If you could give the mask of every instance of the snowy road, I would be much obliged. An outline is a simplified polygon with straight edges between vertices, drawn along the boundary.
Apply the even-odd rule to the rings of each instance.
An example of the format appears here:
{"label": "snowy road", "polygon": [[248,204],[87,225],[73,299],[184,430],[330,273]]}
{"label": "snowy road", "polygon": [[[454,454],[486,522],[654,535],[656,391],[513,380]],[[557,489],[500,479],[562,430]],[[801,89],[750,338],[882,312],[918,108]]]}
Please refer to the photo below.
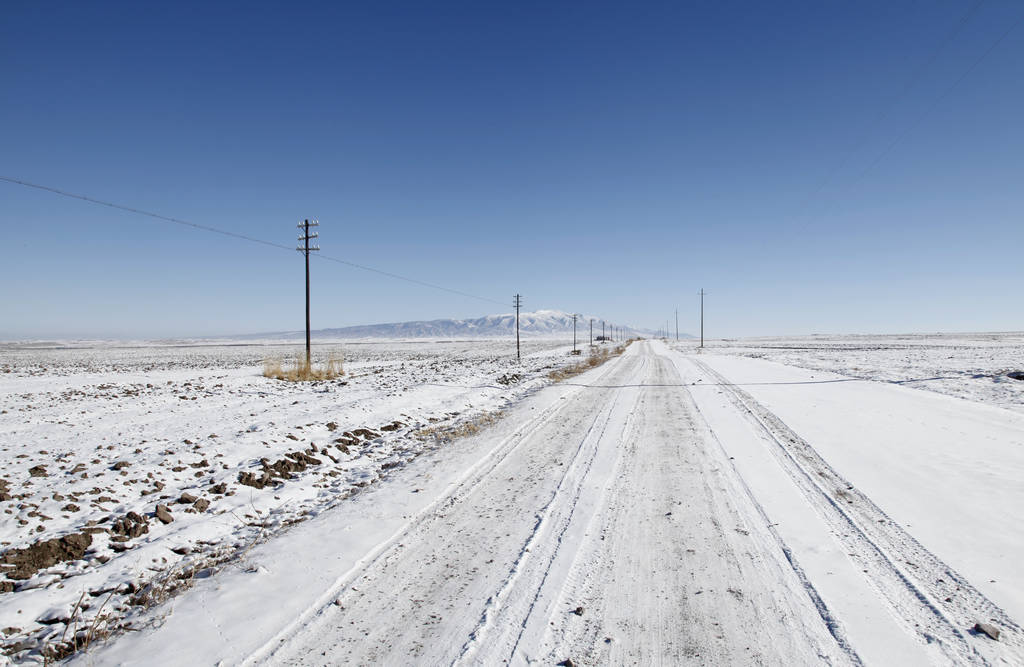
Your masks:
{"label": "snowy road", "polygon": [[[261,664],[553,664],[570,658],[574,664],[1019,664],[1024,657],[1022,632],[1004,609],[1016,599],[1008,593],[997,606],[976,579],[979,565],[927,531],[921,536],[890,518],[902,493],[887,493],[883,475],[878,502],[867,495],[873,478],[854,452],[828,458],[752,394],[757,389],[732,385],[732,376],[750,371],[723,361],[684,355],[658,342],[640,342],[612,362],[524,400],[499,425],[404,470],[385,486],[306,523],[250,553],[245,567],[219,574],[182,597],[161,627],[127,636],[82,659],[115,662]],[[994,484],[1014,502],[1015,449],[1024,426],[1008,417],[984,437],[991,452],[1005,444],[1011,474]],[[1019,521],[995,536],[984,522],[971,531],[985,558],[1002,563],[988,552],[1019,547]],[[998,643],[969,631],[975,621],[993,622],[1003,631]],[[834,381],[822,395],[842,403],[851,385]],[[973,404],[940,396],[942,412],[971,411]],[[928,442],[928,415],[916,414],[920,429],[904,436]],[[864,383],[876,400],[890,401],[882,384]],[[786,383],[773,398],[795,418],[801,416],[784,399]],[[994,411],[989,422],[1013,413]]]}

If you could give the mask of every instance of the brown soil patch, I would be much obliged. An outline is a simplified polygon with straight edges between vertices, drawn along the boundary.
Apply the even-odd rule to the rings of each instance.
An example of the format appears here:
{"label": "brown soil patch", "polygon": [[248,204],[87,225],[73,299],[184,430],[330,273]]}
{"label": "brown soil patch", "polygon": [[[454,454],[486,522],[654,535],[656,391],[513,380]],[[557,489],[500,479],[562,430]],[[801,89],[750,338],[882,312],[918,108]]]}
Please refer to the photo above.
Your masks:
{"label": "brown soil patch", "polygon": [[4,568],[4,572],[9,579],[22,580],[30,578],[38,571],[62,562],[81,559],[92,542],[92,535],[87,533],[77,533],[36,543],[23,549],[13,549],[6,552],[0,561],[4,565],[14,565],[13,569]]}

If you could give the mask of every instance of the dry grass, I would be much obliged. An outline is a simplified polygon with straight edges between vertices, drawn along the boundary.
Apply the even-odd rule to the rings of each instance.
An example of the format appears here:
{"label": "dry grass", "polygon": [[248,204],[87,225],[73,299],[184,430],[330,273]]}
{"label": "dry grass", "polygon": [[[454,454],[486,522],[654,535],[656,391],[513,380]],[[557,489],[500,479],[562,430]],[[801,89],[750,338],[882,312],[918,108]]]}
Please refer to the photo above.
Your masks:
{"label": "dry grass", "polygon": [[586,359],[578,363],[566,366],[552,371],[548,374],[548,378],[556,382],[562,381],[580,374],[601,365],[610,359],[621,355],[635,339],[631,339],[613,348],[592,346]]}
{"label": "dry grass", "polygon": [[432,439],[439,443],[446,443],[455,439],[474,435],[487,426],[495,423],[503,416],[501,411],[495,412],[486,412],[472,420],[460,422],[456,424],[438,425],[420,429],[413,434],[417,437],[425,440]]}
{"label": "dry grass", "polygon": [[307,364],[304,353],[297,354],[290,364],[286,368],[280,358],[264,359],[263,377],[292,382],[332,380],[344,375],[343,362],[343,355],[339,352],[332,350],[319,368],[315,362]]}

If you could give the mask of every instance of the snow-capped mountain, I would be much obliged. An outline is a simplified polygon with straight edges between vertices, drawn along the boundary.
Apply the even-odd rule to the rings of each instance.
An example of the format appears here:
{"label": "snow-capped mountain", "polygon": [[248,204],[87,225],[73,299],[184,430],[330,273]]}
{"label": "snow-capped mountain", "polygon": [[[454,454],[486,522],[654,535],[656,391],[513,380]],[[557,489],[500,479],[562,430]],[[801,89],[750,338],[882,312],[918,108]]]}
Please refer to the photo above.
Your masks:
{"label": "snow-capped mountain", "polygon": [[[355,326],[314,330],[311,335],[316,338],[411,338],[434,337],[493,337],[515,335],[515,313],[486,316],[474,319],[444,319]],[[571,334],[573,327],[572,314],[555,310],[540,310],[520,313],[520,335],[525,336],[549,336]],[[577,319],[577,334],[581,340],[589,336],[590,319],[594,320],[594,337],[601,335],[603,322],[607,333],[611,336],[611,327],[616,327],[628,336],[651,335],[651,331],[601,320],[597,317],[582,316]],[[288,338],[304,336],[304,332],[283,332],[272,334],[260,334],[249,337],[270,338]]]}

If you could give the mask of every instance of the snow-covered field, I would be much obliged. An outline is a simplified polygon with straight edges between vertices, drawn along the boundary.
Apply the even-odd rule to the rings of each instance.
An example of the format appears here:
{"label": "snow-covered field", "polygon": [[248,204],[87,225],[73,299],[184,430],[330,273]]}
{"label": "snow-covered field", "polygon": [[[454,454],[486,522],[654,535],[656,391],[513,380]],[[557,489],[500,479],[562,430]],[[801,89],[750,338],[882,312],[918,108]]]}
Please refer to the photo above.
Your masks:
{"label": "snow-covered field", "polygon": [[[9,592],[0,593],[0,619],[6,651],[17,661],[41,660],[40,648],[93,639],[92,618],[105,614],[133,628],[71,659],[84,664],[609,664],[1024,664],[1024,574],[1018,563],[1024,550],[1024,422],[1021,384],[1005,374],[1021,367],[1021,334],[967,336],[847,337],[714,341],[698,353],[693,342],[640,341],[602,365],[554,384],[548,373],[571,362],[565,343],[531,339],[520,367],[507,341],[345,343],[348,375],[338,381],[295,387],[259,377],[259,360],[283,352],[266,346],[153,348],[5,349],[0,369],[4,530]],[[41,551],[62,558],[36,572],[10,554],[27,545],[79,534]]]}
{"label": "snow-covered field", "polygon": [[295,356],[298,347],[253,344],[189,345],[5,345],[0,352],[0,491],[2,567],[7,576],[0,579],[0,625],[5,653],[20,659],[39,659],[39,648],[102,633],[91,624],[101,610],[115,624],[125,622],[221,561],[380,482],[422,453],[444,447],[454,434],[472,431],[497,417],[505,407],[546,383],[549,370],[569,362],[565,340],[533,339],[523,341],[524,364],[516,364],[514,340],[362,341],[319,345],[315,353],[344,352],[346,375],[334,381],[297,385],[261,377],[263,359]]}
{"label": "snow-covered field", "polygon": [[[705,343],[706,352],[760,358],[805,368],[833,372],[849,377],[896,383],[1024,412],[1024,382],[1007,377],[1007,372],[1024,371],[1024,332],[1006,333],[871,335],[814,336],[779,338],[751,338],[732,340],[710,340]],[[698,342],[690,340],[678,343],[681,349],[695,350]]]}

